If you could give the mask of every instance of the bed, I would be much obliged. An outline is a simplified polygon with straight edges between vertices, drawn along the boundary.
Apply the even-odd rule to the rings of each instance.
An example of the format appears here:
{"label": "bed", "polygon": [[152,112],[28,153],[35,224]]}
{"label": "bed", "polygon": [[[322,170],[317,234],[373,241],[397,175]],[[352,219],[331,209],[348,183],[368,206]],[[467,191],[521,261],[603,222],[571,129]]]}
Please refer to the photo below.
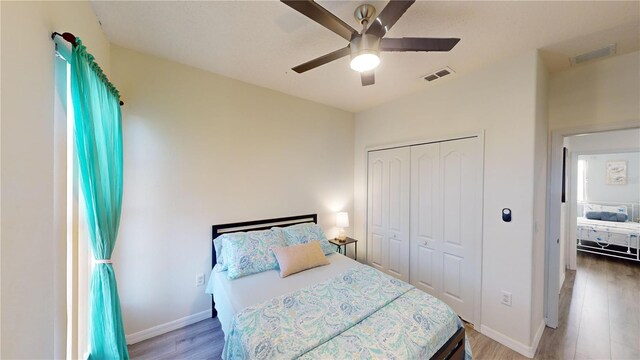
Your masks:
{"label": "bed", "polygon": [[[212,246],[212,271],[206,291],[212,295],[212,317],[218,317],[225,336],[224,358],[302,358],[306,359],[367,357],[394,358],[471,359],[471,354],[462,321],[446,304],[408,284],[335,252],[326,255],[329,265],[312,268],[281,279],[278,270],[268,270],[230,280],[225,271],[220,271],[216,246]],[[257,231],[317,222],[317,214],[217,225],[213,225],[213,241],[221,235],[237,232]]]}
{"label": "bed", "polygon": [[[595,253],[608,256],[632,260],[636,261],[640,261],[640,223],[628,219],[637,220],[637,206],[634,204],[625,205],[615,204],[606,205],[589,203],[591,204],[580,204],[582,208],[581,212],[583,216],[577,218],[577,250],[584,252]],[[618,219],[623,221],[610,221],[594,218],[592,216],[604,211],[610,214],[621,214],[625,215]]]}

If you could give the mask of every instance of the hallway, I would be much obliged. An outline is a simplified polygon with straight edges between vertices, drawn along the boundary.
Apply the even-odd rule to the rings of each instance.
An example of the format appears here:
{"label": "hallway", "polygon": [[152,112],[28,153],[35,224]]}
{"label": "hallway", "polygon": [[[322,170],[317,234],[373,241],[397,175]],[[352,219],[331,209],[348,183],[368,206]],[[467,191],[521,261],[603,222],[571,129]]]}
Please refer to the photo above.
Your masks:
{"label": "hallway", "polygon": [[560,296],[559,329],[546,328],[535,358],[548,359],[640,359],[640,263],[585,253],[578,252],[577,261],[578,271],[568,271]]}

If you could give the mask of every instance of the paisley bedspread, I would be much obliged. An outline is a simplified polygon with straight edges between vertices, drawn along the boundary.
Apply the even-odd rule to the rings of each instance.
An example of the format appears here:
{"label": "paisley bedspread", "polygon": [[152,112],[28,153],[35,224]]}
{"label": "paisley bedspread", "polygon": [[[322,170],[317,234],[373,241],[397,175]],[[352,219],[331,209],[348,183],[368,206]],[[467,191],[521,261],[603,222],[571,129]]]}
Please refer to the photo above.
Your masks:
{"label": "paisley bedspread", "polygon": [[[462,325],[454,311],[441,301],[407,284],[368,266],[363,265],[328,280],[245,309],[235,316],[231,330],[226,339],[223,359],[291,359],[300,357],[306,359],[321,359],[372,358],[401,359],[430,358]],[[470,349],[467,343],[466,359],[471,359]]]}

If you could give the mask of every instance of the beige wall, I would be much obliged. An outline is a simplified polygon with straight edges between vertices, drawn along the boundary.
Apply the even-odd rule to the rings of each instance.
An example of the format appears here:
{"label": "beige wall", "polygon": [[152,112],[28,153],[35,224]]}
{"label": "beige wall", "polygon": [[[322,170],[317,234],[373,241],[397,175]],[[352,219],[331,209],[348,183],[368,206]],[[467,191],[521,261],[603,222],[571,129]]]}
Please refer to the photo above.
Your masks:
{"label": "beige wall", "polygon": [[[474,73],[450,79],[445,82],[428,87],[423,92],[356,114],[354,194],[356,237],[365,240],[366,198],[366,178],[365,147],[407,141],[414,139],[440,138],[484,130],[485,140],[482,301],[482,331],[499,336],[524,352],[531,345],[533,229],[534,209],[534,138],[536,114],[537,52],[532,51],[487,67]],[[501,290],[513,293],[513,307],[500,304]],[[505,224],[501,219],[501,208],[512,208],[513,221]],[[361,258],[366,254],[366,246],[360,246]]]}
{"label": "beige wall", "polygon": [[70,32],[81,37],[108,75],[109,71],[109,44],[102,32],[89,2],[13,2],[1,1],[1,74],[2,78],[1,139],[1,224],[1,348],[0,357],[4,359],[25,358],[50,358],[64,355],[65,310],[64,295],[64,277],[65,265],[64,240],[60,238],[60,227],[53,223],[62,210],[55,201],[59,184],[54,179],[54,148],[57,143],[54,118],[54,45],[50,37],[51,31]]}
{"label": "beige wall", "polygon": [[551,130],[567,128],[578,128],[588,126],[603,126],[633,122],[640,122],[640,66],[640,51],[602,60],[587,64],[562,72],[555,74],[550,78],[549,89],[549,125]]}
{"label": "beige wall", "polygon": [[211,225],[222,223],[318,212],[319,222],[330,237],[336,234],[334,213],[343,210],[352,214],[354,121],[353,114],[148,55],[113,46],[111,50],[112,79],[120,90],[126,104],[123,108],[125,167],[124,197],[120,233],[114,256],[126,332],[139,338],[147,329],[210,310],[210,297],[204,293],[204,287],[195,287],[196,273],[203,273],[208,278],[211,267]]}

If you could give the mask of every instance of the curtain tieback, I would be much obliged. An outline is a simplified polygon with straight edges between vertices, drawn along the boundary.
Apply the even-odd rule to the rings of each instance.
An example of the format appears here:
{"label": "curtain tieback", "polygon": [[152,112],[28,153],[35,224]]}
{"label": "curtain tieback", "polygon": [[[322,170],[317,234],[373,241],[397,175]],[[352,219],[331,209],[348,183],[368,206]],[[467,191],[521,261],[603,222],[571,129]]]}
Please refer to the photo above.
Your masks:
{"label": "curtain tieback", "polygon": [[97,264],[112,264],[112,260],[108,259],[94,259],[94,263]]}

